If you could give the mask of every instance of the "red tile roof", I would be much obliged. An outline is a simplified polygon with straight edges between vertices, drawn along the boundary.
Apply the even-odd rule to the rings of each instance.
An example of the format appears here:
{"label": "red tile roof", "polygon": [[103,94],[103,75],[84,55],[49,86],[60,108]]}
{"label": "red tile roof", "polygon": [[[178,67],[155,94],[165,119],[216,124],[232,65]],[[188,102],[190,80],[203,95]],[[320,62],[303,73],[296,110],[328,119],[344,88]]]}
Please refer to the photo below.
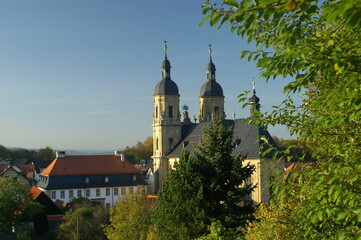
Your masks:
{"label": "red tile roof", "polygon": [[0,172],[4,171],[8,166],[9,168],[9,165],[0,165]]}
{"label": "red tile roof", "polygon": [[152,195],[148,195],[147,197],[147,201],[150,205],[151,203],[151,207],[155,207],[158,201],[158,196]]}
{"label": "red tile roof", "polygon": [[63,208],[67,207],[68,203],[59,199],[58,199],[54,202],[56,206],[60,208]]}
{"label": "red tile roof", "polygon": [[147,199],[157,199],[158,197],[159,196],[153,195],[147,195]]}
{"label": "red tile roof", "polygon": [[39,197],[39,196],[42,192],[43,191],[36,187],[31,187],[30,192],[32,193],[33,197],[33,199],[35,199]]}
{"label": "red tile roof", "polygon": [[14,166],[20,169],[22,174],[28,178],[34,178],[35,170],[35,166],[31,164],[26,164],[14,165],[10,164],[12,165],[0,165],[0,173],[9,167],[14,167]]}
{"label": "red tile roof", "polygon": [[136,173],[140,173],[140,171],[134,167],[134,165],[130,163],[125,159],[122,163],[121,158],[114,155],[75,155],[73,156],[66,156],[62,158],[56,158],[46,169],[41,172],[42,175],[58,176],[71,175],[86,175],[109,174],[117,174]]}
{"label": "red tile roof", "polygon": [[22,170],[24,172],[34,172],[35,170],[35,166],[32,164],[18,164],[20,165],[15,165]]}

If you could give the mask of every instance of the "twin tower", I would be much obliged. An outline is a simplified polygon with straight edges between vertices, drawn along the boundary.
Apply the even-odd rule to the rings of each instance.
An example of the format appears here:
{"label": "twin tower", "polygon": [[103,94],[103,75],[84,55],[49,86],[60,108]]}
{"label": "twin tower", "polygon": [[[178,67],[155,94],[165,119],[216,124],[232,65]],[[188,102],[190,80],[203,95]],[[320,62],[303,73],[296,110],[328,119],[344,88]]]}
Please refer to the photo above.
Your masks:
{"label": "twin tower", "polygon": [[[162,188],[162,185],[166,180],[167,173],[174,167],[175,162],[177,162],[182,151],[184,149],[192,153],[194,144],[199,144],[203,133],[203,127],[215,117],[219,117],[233,129],[233,138],[238,141],[236,152],[241,152],[247,155],[252,163],[258,165],[260,157],[259,153],[260,133],[265,134],[271,138],[267,132],[261,131],[260,127],[252,127],[243,119],[226,120],[224,110],[224,99],[223,90],[219,83],[216,82],[216,69],[212,59],[212,50],[210,45],[209,51],[210,59],[207,68],[207,80],[200,89],[199,102],[199,115],[192,122],[188,116],[188,109],[184,108],[183,118],[181,118],[179,103],[179,91],[176,83],[171,78],[170,72],[171,66],[167,56],[167,47],[165,43],[164,49],[165,55],[162,65],[162,79],[157,84],[154,91],[153,100],[154,109],[153,118],[153,157],[154,182],[150,183],[151,188],[149,192],[156,193]],[[251,112],[260,110],[260,100],[255,94],[254,88],[253,95],[249,100]],[[254,201],[259,202],[266,198],[259,187],[259,192],[255,191]],[[257,182],[258,186],[263,186],[261,183]],[[258,175],[260,176],[260,171],[256,171]]]}
{"label": "twin tower", "polygon": [[[158,82],[155,88],[153,97],[154,101],[153,128],[153,147],[154,145],[153,157],[157,157],[166,156],[181,139],[182,137],[181,131],[182,125],[191,123],[186,110],[185,115],[181,121],[181,118],[179,104],[179,91],[176,83],[171,78],[170,72],[171,66],[167,56],[167,46],[165,43],[164,47],[165,53],[165,57],[161,67],[162,69],[162,78],[160,82]],[[210,121],[215,116],[221,117],[223,119],[225,115],[224,110],[224,99],[223,90],[219,83],[216,82],[216,69],[214,64],[212,61],[212,50],[210,45],[209,48],[210,59],[207,68],[207,80],[200,89],[198,123]]]}

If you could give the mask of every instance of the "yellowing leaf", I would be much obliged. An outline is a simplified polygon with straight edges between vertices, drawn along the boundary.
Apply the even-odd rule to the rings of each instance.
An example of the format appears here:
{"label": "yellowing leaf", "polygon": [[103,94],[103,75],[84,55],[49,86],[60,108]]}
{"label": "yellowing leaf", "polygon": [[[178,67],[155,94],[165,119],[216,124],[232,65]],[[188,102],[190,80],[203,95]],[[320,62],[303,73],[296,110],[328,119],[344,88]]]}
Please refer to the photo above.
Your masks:
{"label": "yellowing leaf", "polygon": [[335,71],[336,69],[336,74],[338,75],[342,73],[344,69],[344,67],[342,66],[340,67],[337,62],[336,64],[335,62],[334,67]]}
{"label": "yellowing leaf", "polygon": [[289,2],[288,3],[285,8],[287,10],[294,10],[297,6],[297,1],[296,0],[292,0]]}
{"label": "yellowing leaf", "polygon": [[328,46],[333,46],[334,44],[334,42],[331,38],[327,43]]}

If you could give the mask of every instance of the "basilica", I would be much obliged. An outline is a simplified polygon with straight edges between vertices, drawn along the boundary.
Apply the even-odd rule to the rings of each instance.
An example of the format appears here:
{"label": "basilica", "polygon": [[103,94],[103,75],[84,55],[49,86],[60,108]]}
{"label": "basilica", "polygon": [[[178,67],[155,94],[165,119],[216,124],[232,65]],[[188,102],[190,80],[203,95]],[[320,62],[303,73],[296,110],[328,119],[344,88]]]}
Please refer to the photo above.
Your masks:
{"label": "basilica", "polygon": [[[191,120],[188,115],[187,109],[183,109],[182,117],[180,111],[180,96],[178,86],[171,78],[170,70],[171,66],[167,56],[167,47],[165,43],[164,49],[166,53],[161,67],[162,71],[162,78],[155,86],[153,97],[153,104],[154,108],[152,129],[153,127],[153,149],[154,177],[154,183],[152,187],[155,192],[161,190],[163,184],[166,180],[167,173],[172,170],[183,149],[187,150],[192,154],[194,151],[194,145],[199,145],[202,137],[204,126],[208,125],[214,116],[222,117],[223,123],[231,127],[233,131],[233,138],[236,144],[233,154],[241,153],[246,157],[245,164],[249,163],[255,166],[255,170],[250,181],[256,186],[251,197],[255,204],[268,201],[271,193],[269,182],[278,173],[283,172],[284,163],[277,159],[273,159],[274,151],[267,151],[267,155],[260,152],[260,146],[267,146],[262,148],[262,151],[266,151],[268,145],[271,148],[277,147],[268,131],[259,126],[255,126],[248,124],[247,117],[238,119],[226,119],[224,111],[224,102],[225,97],[221,86],[216,80],[216,67],[212,60],[212,48],[209,49],[210,58],[206,70],[206,81],[200,88],[200,93],[198,98],[199,104],[199,113],[198,118]],[[256,95],[255,89],[253,89],[253,95],[249,100],[252,111],[260,108],[260,100]]]}

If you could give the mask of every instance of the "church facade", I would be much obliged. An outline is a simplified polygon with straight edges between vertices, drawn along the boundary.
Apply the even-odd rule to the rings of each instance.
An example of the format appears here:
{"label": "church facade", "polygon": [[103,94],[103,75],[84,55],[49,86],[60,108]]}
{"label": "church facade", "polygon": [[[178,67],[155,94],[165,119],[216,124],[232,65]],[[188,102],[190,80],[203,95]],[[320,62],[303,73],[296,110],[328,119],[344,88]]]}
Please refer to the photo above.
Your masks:
{"label": "church facade", "polygon": [[[188,116],[187,109],[184,109],[182,120],[179,107],[180,97],[179,90],[177,85],[171,78],[170,72],[171,66],[167,56],[167,47],[165,44],[165,57],[161,67],[162,69],[162,78],[157,84],[154,89],[153,102],[154,109],[152,126],[153,130],[153,146],[154,180],[154,188],[157,193],[162,188],[162,184],[166,181],[167,173],[174,168],[174,163],[179,160],[179,156],[184,148],[192,154],[194,151],[193,145],[199,145],[203,132],[203,128],[209,124],[213,117],[217,116],[223,118],[223,123],[231,127],[233,131],[233,138],[236,144],[233,154],[241,153],[246,156],[245,164],[249,163],[255,166],[255,170],[250,180],[256,186],[251,197],[255,203],[265,202],[269,200],[271,192],[269,185],[270,179],[283,172],[284,165],[282,161],[272,158],[274,151],[270,151],[264,155],[260,152],[261,143],[264,151],[268,146],[272,148],[277,146],[276,145],[269,133],[261,127],[248,124],[247,118],[233,119],[225,119],[224,106],[224,96],[222,87],[216,80],[216,69],[212,59],[212,52],[211,48],[209,49],[210,57],[207,67],[207,77],[206,82],[200,87],[198,124],[195,118],[193,123]],[[250,106],[252,110],[259,110],[260,105],[259,100],[254,89],[253,95],[250,99]]]}

